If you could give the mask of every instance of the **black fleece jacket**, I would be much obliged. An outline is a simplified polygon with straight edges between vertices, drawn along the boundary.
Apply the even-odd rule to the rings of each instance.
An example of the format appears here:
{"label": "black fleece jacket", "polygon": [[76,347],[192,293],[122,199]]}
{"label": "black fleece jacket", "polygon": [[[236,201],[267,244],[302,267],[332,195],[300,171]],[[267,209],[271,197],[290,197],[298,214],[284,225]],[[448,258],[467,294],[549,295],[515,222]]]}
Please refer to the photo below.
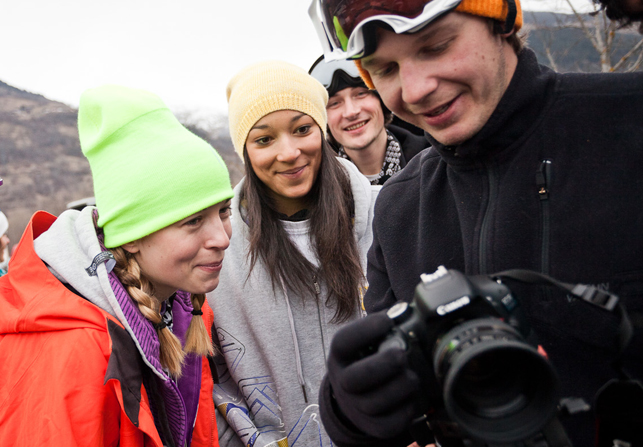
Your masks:
{"label": "black fleece jacket", "polygon": [[[508,88],[488,122],[478,134],[460,146],[446,147],[428,137],[434,147],[414,158],[401,173],[388,181],[379,194],[375,211],[373,244],[368,256],[368,291],[364,300],[368,313],[384,309],[399,301],[411,301],[421,273],[433,272],[441,265],[470,274],[492,273],[513,268],[536,270],[566,282],[594,284],[618,294],[634,322],[635,334],[625,357],[625,368],[638,379],[643,378],[643,97],[643,74],[559,74],[539,65],[533,52],[527,49],[520,54],[517,69]],[[583,397],[590,404],[598,388],[617,374],[611,366],[617,329],[617,317],[585,303],[571,299],[558,290],[508,283],[523,307],[534,330],[560,376],[563,396]],[[409,437],[376,441],[347,428],[332,410],[328,392],[320,402],[325,428],[338,445],[408,445]],[[578,446],[594,445],[594,415],[587,413],[563,421],[571,440]]]}

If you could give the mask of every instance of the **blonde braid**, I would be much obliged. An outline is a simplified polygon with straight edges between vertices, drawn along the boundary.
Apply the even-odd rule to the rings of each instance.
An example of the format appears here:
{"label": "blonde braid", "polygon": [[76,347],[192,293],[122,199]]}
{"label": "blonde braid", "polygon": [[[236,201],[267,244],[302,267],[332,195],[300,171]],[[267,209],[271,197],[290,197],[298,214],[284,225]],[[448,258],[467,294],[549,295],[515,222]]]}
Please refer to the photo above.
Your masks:
{"label": "blonde braid", "polygon": [[214,354],[214,350],[212,340],[207,331],[201,310],[206,298],[205,294],[192,294],[191,299],[194,311],[186,335],[185,351],[205,356]]}
{"label": "blonde braid", "polygon": [[140,311],[146,319],[153,323],[156,329],[160,344],[160,363],[173,377],[177,378],[181,375],[185,354],[182,349],[180,340],[163,324],[160,312],[161,303],[153,295],[154,291],[150,282],[142,275],[139,265],[133,256],[121,247],[111,249],[116,261],[114,272],[128,292],[131,297],[137,304]]}

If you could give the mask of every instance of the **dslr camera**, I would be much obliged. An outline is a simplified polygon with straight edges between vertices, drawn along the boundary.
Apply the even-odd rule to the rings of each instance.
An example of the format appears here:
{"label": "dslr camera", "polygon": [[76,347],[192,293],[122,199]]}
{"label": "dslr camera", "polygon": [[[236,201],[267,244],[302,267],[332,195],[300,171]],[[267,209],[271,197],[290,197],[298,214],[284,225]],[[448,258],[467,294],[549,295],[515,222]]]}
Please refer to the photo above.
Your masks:
{"label": "dslr camera", "polygon": [[467,276],[456,270],[447,270],[441,265],[435,273],[422,275],[412,303],[399,303],[388,310],[387,314],[395,323],[392,333],[379,345],[378,350],[400,347],[408,351],[410,366],[421,380],[421,392],[415,400],[419,414],[411,430],[418,440],[418,429],[426,431],[427,426],[441,446],[496,445],[537,445],[545,427],[553,420],[560,425],[556,418],[559,396],[559,380],[553,367],[541,352],[517,301],[508,287],[498,279],[487,276]]}

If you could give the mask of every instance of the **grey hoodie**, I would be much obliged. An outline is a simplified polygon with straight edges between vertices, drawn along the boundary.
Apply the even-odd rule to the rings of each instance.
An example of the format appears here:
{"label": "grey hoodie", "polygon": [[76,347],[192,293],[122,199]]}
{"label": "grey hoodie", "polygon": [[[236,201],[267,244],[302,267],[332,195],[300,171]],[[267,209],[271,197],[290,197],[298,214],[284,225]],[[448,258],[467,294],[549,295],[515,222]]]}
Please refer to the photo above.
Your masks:
{"label": "grey hoodie", "polygon": [[[227,250],[218,288],[208,295],[208,301],[214,312],[216,331],[223,355],[218,364],[220,383],[214,388],[214,399],[220,414],[224,417],[217,420],[221,446],[291,446],[329,446],[333,444],[321,424],[317,402],[318,390],[325,371],[325,362],[331,339],[341,325],[330,322],[336,309],[325,305],[327,292],[324,283],[320,284],[320,297],[316,305],[311,299],[306,302],[282,284],[273,291],[271,280],[264,266],[258,261],[249,278],[249,253],[248,228],[240,217],[240,193],[244,180],[237,185],[232,205],[232,219],[233,233],[230,246]],[[366,254],[372,242],[372,226],[373,208],[380,186],[374,186],[347,160],[338,159],[349,175],[355,207],[354,231],[364,273],[366,266]],[[356,309],[355,318],[359,317],[360,311]]]}

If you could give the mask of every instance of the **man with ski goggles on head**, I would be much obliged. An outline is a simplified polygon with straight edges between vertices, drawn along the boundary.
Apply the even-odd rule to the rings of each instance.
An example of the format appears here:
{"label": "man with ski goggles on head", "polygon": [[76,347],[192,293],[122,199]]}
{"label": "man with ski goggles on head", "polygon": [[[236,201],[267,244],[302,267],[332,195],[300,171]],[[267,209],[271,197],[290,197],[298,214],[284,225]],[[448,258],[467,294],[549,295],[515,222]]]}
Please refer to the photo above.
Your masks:
{"label": "man with ski goggles on head", "polygon": [[360,76],[354,61],[342,60],[327,62],[321,56],[308,72],[326,88],[329,98],[326,109],[328,117],[329,141],[340,157],[352,161],[362,174],[366,176],[373,185],[382,185],[394,174],[401,170],[411,158],[430,145],[425,137],[416,134],[421,130],[416,128],[408,129],[392,123],[393,117],[391,113],[382,102],[377,92],[368,88]]}
{"label": "man with ski goggles on head", "polygon": [[[387,107],[397,116],[425,130],[432,147],[411,160],[404,170],[385,184],[378,198],[373,224],[374,240],[368,258],[368,290],[363,301],[369,316],[348,326],[334,337],[328,360],[328,372],[320,391],[321,416],[328,432],[338,446],[405,446],[414,442],[409,430],[419,389],[419,375],[408,366],[408,354],[400,349],[375,350],[395,324],[382,311],[399,302],[411,302],[421,274],[433,272],[441,265],[472,275],[492,273],[508,269],[529,269],[569,282],[599,285],[618,295],[631,316],[643,314],[643,179],[639,173],[643,164],[643,74],[560,74],[538,64],[534,53],[515,35],[523,23],[519,0],[314,0],[309,10],[328,60],[354,59],[367,86],[376,89]],[[619,332],[619,322],[608,312],[600,312],[550,288],[510,284],[540,342],[561,379],[561,397],[580,398],[591,405],[598,390],[613,377],[643,378],[643,334],[640,316],[634,319],[633,337],[620,358],[612,343]],[[596,415],[588,410],[561,420],[569,437],[576,446],[594,445]]]}

